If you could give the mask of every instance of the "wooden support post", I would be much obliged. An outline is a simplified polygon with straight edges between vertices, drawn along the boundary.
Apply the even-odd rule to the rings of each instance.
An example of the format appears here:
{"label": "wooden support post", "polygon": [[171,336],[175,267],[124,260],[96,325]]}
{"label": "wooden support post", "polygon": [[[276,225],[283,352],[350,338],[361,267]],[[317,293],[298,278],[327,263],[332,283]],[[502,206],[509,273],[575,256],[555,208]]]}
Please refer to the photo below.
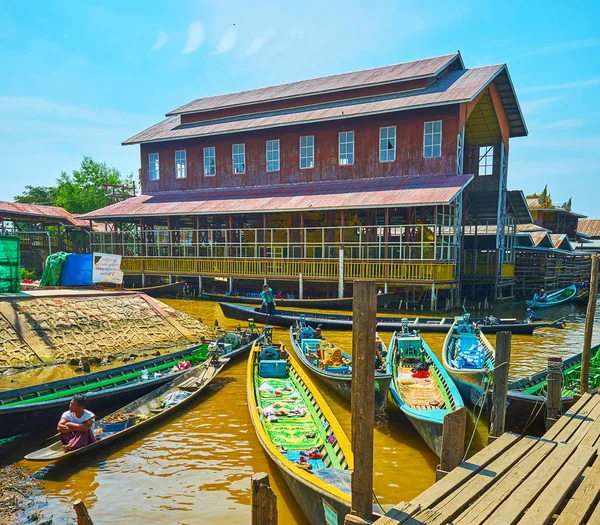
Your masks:
{"label": "wooden support post", "polygon": [[74,508],[76,513],[77,519],[77,525],[93,525],[92,519],[89,515],[85,505],[82,500],[77,500],[74,504]]}
{"label": "wooden support post", "polygon": [[339,252],[338,271],[338,298],[344,298],[344,250],[340,248]]}
{"label": "wooden support post", "polygon": [[353,290],[352,379],[351,406],[352,448],[354,456],[354,469],[351,480],[351,494],[352,498],[351,513],[367,520],[372,519],[373,465],[374,403],[376,311],[376,281],[354,280]]}
{"label": "wooden support post", "polygon": [[562,380],[562,358],[558,357],[549,357],[548,360],[547,383],[548,384],[547,397],[546,424],[546,430],[550,429],[553,424],[559,419],[561,414]]}
{"label": "wooden support post", "polygon": [[463,407],[459,409],[448,413],[444,417],[440,459],[440,463],[437,467],[436,474],[436,481],[438,481],[463,462],[465,447],[465,437],[467,414],[467,409]]}
{"label": "wooden support post", "polygon": [[580,395],[589,391],[589,376],[590,354],[594,319],[596,308],[598,289],[598,262],[599,260],[597,255],[592,255],[592,261],[590,281],[590,293],[588,301],[584,337],[584,341],[582,355],[582,362],[580,388]]}
{"label": "wooden support post", "polygon": [[303,299],[303,278],[302,273],[299,273],[299,299]]}
{"label": "wooden support post", "polygon": [[268,474],[264,473],[257,473],[251,477],[251,504],[252,510],[251,525],[277,525],[278,521],[277,501],[277,497],[270,486]]}
{"label": "wooden support post", "polygon": [[[506,406],[508,387],[508,379],[510,360],[512,332],[506,331],[497,332],[495,360],[493,375],[493,384],[492,411],[490,419],[490,431],[488,441],[488,445],[504,433],[505,424]],[[482,398],[482,402],[487,401]]]}
{"label": "wooden support post", "polygon": [[83,370],[86,373],[90,373],[91,371],[91,369],[89,359],[87,356],[85,356],[81,358],[81,362]]}

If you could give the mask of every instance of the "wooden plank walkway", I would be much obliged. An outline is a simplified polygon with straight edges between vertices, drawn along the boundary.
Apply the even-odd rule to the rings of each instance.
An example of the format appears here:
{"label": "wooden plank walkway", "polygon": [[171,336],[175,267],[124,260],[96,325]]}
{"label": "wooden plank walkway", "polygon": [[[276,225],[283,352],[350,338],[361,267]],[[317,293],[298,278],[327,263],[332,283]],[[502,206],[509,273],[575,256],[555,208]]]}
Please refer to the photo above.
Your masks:
{"label": "wooden plank walkway", "polygon": [[447,525],[531,525],[544,524],[569,525],[600,524],[600,458],[598,454],[600,447],[600,394],[586,394],[540,438],[506,433],[452,471],[434,485],[409,502],[401,502],[384,516],[376,521],[375,525]]}

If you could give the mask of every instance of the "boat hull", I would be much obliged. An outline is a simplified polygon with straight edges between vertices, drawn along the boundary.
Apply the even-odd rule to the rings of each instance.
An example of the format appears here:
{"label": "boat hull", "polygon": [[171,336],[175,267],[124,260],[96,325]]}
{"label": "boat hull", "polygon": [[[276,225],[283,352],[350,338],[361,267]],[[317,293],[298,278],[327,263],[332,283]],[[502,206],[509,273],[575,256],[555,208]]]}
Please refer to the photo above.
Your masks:
{"label": "boat hull", "polygon": [[485,387],[487,383],[487,374],[483,372],[461,372],[446,369],[448,372],[460,393],[461,396],[464,401],[476,407],[480,407],[483,402],[485,408],[489,401],[489,390],[487,395],[484,399]]}
{"label": "boat hull", "polygon": [[533,300],[528,300],[526,303],[529,308],[534,309],[545,309],[572,301],[577,297],[577,289],[575,285],[570,286],[565,288],[548,294],[548,298],[546,302],[540,302]]}
{"label": "boat hull", "polygon": [[158,298],[163,297],[177,297],[182,295],[186,282],[184,281],[174,283],[150,287],[135,288],[126,290],[133,291],[143,293],[152,297]]}

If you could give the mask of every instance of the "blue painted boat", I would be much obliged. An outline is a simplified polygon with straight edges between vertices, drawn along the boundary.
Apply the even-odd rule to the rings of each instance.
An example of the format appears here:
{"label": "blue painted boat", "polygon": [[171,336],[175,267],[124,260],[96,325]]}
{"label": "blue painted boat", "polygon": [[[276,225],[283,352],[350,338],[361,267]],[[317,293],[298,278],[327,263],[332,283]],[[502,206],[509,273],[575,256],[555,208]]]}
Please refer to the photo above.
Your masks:
{"label": "blue painted boat", "polygon": [[477,407],[486,402],[495,361],[495,349],[480,330],[470,322],[470,315],[466,313],[456,318],[445,339],[442,354],[442,364],[455,383],[464,401]]}
{"label": "blue painted boat", "polygon": [[[394,333],[388,348],[387,372],[393,376],[390,390],[393,401],[404,414],[433,452],[440,456],[444,418],[445,414],[463,407],[463,401],[457,388],[437,357],[417,332],[411,332],[407,329]],[[426,369],[430,374],[425,378],[412,378],[412,370],[416,368]]]}
{"label": "blue painted boat", "polygon": [[[290,339],[294,352],[305,370],[314,375],[329,388],[345,399],[350,400],[351,396],[352,372],[351,368],[352,356],[348,354],[331,342],[316,338],[314,329],[301,321],[290,328]],[[384,410],[392,377],[388,371],[375,370],[375,410]],[[331,355],[335,353],[342,358],[343,364],[336,360],[335,366],[326,366],[325,361],[316,356],[327,354]],[[382,341],[380,351],[383,357],[388,351]]]}
{"label": "blue painted boat", "polygon": [[542,308],[547,308],[559,305],[574,300],[577,296],[578,293],[576,285],[571,285],[571,286],[545,294],[543,301],[535,294],[533,300],[526,301],[528,307],[533,309]]}

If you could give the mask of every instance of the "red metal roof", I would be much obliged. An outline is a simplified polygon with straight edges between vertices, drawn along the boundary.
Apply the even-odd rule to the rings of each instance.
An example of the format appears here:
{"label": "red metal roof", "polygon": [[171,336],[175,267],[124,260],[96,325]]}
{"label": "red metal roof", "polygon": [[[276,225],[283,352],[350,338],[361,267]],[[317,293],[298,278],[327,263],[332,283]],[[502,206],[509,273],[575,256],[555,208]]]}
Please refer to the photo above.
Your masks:
{"label": "red metal roof", "polygon": [[578,219],[577,232],[587,235],[593,238],[600,237],[600,219]]}
{"label": "red metal roof", "polygon": [[[123,144],[133,144],[174,139],[180,139],[302,124],[330,120],[334,120],[420,108],[451,104],[471,101],[492,81],[500,75],[506,73],[506,67],[502,65],[495,65],[465,70],[458,70],[447,72],[424,89],[407,92],[382,95],[285,109],[249,115],[240,115],[223,119],[210,120],[181,125],[180,116],[172,116],[126,140]],[[511,133],[512,137],[526,133],[522,119],[521,122],[524,132]],[[512,94],[511,99],[516,101],[516,97]]]}
{"label": "red metal roof", "polygon": [[258,187],[162,193],[155,195],[141,195],[83,215],[87,219],[102,219],[129,218],[145,216],[193,215],[236,213],[253,213],[346,208],[361,209],[379,207],[396,207],[422,205],[447,204],[453,200],[472,179],[472,175],[395,177]]}
{"label": "red metal roof", "polygon": [[525,224],[521,224],[517,225],[517,232],[523,232],[527,233],[535,231],[548,232],[550,232],[550,230],[539,225],[532,223],[529,223]]}
{"label": "red metal roof", "polygon": [[193,101],[166,114],[169,116],[197,112],[229,107],[316,94],[325,92],[342,90],[378,84],[410,80],[434,76],[455,60],[459,60],[462,69],[462,60],[459,53],[447,55],[376,68],[288,83],[229,94],[205,97]]}
{"label": "red metal roof", "polygon": [[61,207],[33,204],[25,204],[0,201],[0,216],[4,216],[8,218],[13,217],[21,217],[31,219],[37,219],[41,221],[51,221],[58,222],[64,225],[82,227],[89,227],[89,222],[78,219],[73,215]]}
{"label": "red metal roof", "polygon": [[573,249],[568,239],[566,234],[549,234],[550,238],[555,249],[560,249],[570,251]]}

